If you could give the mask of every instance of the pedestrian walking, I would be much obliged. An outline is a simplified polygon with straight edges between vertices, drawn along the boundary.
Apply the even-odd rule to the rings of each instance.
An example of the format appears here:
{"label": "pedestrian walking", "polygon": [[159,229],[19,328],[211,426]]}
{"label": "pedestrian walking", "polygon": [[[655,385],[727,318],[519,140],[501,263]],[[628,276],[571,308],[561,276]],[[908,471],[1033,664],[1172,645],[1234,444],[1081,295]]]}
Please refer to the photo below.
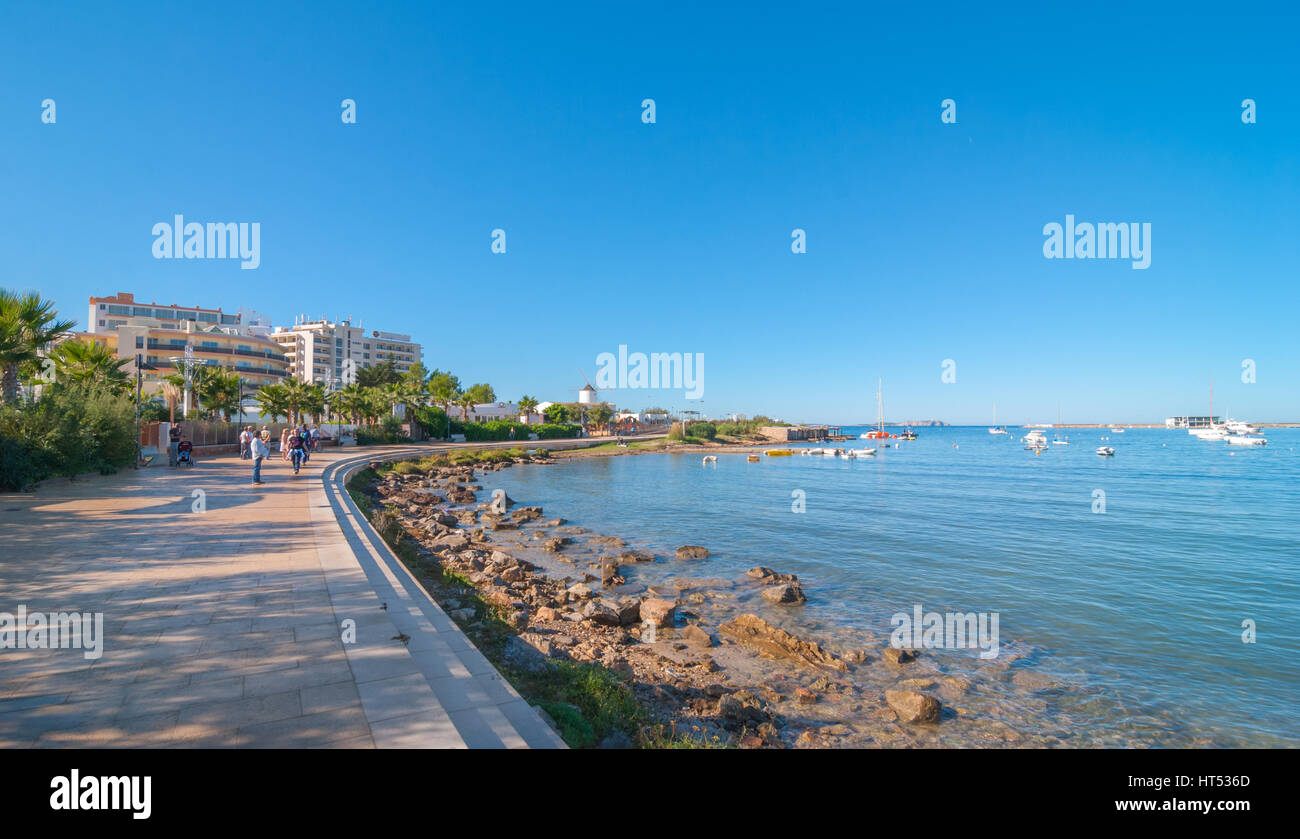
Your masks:
{"label": "pedestrian walking", "polygon": [[320,433],[318,424],[314,424],[310,430],[311,445],[310,450],[314,452],[319,450],[320,437]]}
{"label": "pedestrian walking", "polygon": [[253,436],[251,427],[246,427],[241,432],[239,437],[240,447],[240,459],[248,459],[251,455],[250,448]]}
{"label": "pedestrian walking", "polygon": [[296,432],[288,437],[288,446],[295,476],[299,474],[300,467],[306,456],[305,445],[303,437]]}
{"label": "pedestrian walking", "polygon": [[254,437],[251,446],[251,452],[253,463],[252,484],[260,484],[264,483],[261,479],[261,467],[263,459],[270,455],[269,449],[266,443],[259,437]]}
{"label": "pedestrian walking", "polygon": [[282,431],[280,443],[280,449],[282,456],[282,460],[288,460],[289,456],[288,443],[291,432],[290,427],[286,426]]}
{"label": "pedestrian walking", "polygon": [[179,444],[182,438],[182,430],[179,423],[173,423],[169,429],[169,465],[175,467],[178,463]]}

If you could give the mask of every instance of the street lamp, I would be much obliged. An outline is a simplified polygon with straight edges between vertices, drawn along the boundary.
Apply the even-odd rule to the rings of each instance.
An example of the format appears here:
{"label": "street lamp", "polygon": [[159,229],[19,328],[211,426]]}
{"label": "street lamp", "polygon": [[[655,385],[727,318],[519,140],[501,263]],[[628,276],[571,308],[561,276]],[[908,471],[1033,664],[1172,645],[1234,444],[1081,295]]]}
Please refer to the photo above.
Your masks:
{"label": "street lamp", "polygon": [[169,359],[175,367],[182,367],[184,378],[184,390],[183,417],[188,420],[193,384],[193,370],[196,363],[192,345],[186,344],[183,356],[173,356]]}

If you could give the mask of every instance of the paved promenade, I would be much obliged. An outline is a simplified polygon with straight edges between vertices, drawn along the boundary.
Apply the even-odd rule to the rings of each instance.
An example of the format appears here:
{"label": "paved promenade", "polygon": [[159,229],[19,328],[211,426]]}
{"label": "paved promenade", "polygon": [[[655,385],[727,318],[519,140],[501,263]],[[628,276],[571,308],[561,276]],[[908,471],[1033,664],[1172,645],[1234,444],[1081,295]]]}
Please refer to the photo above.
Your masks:
{"label": "paved promenade", "polygon": [[[78,649],[0,649],[0,747],[389,747],[490,748],[563,747],[562,741],[496,672],[361,519],[340,485],[347,470],[372,459],[429,447],[331,450],[314,455],[299,477],[276,454],[263,465],[264,486],[251,486],[251,464],[232,455],[204,460],[189,470],[158,467],[77,481],[49,483],[33,494],[0,494],[0,612],[103,612],[105,638],[102,658],[88,661]],[[345,620],[355,622],[355,643],[340,639]]]}

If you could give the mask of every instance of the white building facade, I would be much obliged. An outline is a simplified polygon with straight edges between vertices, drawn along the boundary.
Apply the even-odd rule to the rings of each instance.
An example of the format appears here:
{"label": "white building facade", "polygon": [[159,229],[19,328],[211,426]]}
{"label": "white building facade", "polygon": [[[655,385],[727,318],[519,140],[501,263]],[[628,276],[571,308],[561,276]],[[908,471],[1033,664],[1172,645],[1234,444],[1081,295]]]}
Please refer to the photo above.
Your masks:
{"label": "white building facade", "polygon": [[276,327],[268,337],[279,345],[290,362],[292,375],[303,382],[341,385],[350,383],[358,370],[374,367],[391,360],[399,374],[408,372],[415,363],[422,360],[422,346],[411,340],[411,335],[362,328],[347,321],[331,322],[326,320],[310,321],[303,319],[291,327]]}

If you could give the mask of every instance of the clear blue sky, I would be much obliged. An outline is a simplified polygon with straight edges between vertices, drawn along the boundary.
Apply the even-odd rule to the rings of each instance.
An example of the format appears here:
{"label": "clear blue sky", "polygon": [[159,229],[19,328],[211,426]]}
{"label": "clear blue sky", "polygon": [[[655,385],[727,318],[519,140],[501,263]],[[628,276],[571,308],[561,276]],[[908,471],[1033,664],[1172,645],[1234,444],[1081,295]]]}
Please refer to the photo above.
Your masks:
{"label": "clear blue sky", "polygon": [[[178,4],[6,3],[0,11],[0,284],[39,290],[80,321],[88,295],[130,291],[147,300],[262,310],[283,324],[298,314],[362,317],[366,326],[410,333],[424,344],[427,364],[494,385],[502,398],[571,399],[600,351],[691,352],[705,355],[704,409],[842,422],[875,418],[875,378],[883,375],[889,416],[988,423],[996,401],[1001,422],[1054,421],[1059,401],[1067,421],[1148,421],[1206,411],[1213,377],[1217,411],[1258,420],[1300,419],[1300,63],[1295,12],[1235,2],[1223,16],[1188,11],[1185,3],[1138,15],[1133,4],[1032,4],[995,14],[956,3],[900,12],[854,3],[807,12],[789,4],[653,4],[636,13],[612,4],[214,4],[201,13]],[[151,227],[178,212],[195,221],[260,221],[261,268],[245,272],[233,261],[153,260]],[[1044,259],[1042,226],[1070,213],[1082,221],[1152,223],[1152,267],[1136,272],[1127,261]],[[685,406],[680,392],[613,393],[622,407]],[[341,124],[341,99],[357,100],[358,124]],[[791,254],[790,231],[807,230],[808,254]],[[940,123],[942,99],[957,100],[957,125]],[[490,232],[506,229],[508,253],[490,253]],[[57,124],[40,123],[40,102],[57,100]],[[1243,125],[1240,102],[1257,100],[1258,124]],[[642,124],[640,102],[657,100],[657,124]],[[1257,361],[1257,383],[1240,383],[1242,359]],[[957,362],[956,384],[940,382],[945,358]]]}

